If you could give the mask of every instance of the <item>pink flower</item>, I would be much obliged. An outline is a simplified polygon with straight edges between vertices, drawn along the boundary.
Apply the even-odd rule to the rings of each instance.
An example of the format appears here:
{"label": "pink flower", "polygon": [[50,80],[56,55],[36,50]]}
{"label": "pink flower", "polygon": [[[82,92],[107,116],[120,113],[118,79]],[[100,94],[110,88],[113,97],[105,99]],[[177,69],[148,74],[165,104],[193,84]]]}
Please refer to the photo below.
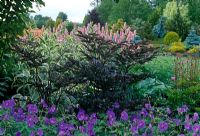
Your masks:
{"label": "pink flower", "polygon": [[170,78],[172,79],[171,80],[175,81],[176,79],[176,77],[174,76]]}

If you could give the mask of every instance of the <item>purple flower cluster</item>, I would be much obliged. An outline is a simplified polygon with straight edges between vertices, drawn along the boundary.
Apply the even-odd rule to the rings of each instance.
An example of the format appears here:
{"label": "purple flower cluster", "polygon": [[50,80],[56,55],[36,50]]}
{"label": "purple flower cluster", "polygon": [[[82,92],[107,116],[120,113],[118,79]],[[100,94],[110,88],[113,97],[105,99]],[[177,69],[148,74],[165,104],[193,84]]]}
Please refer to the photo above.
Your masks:
{"label": "purple flower cluster", "polygon": [[48,112],[49,114],[53,114],[56,113],[56,107],[57,106],[53,105],[49,108]]}
{"label": "purple flower cluster", "polygon": [[26,122],[29,127],[32,128],[34,127],[36,123],[38,123],[39,120],[37,116],[35,115],[30,114],[26,116]]}
{"label": "purple flower cluster", "polygon": [[97,117],[96,113],[94,113],[89,116],[86,114],[85,115],[85,111],[82,109],[80,109],[77,115],[77,119],[80,121],[82,121],[86,123],[86,127],[82,126],[79,126],[79,128],[80,132],[88,134],[90,136],[94,136],[95,134],[94,127],[97,122]]}
{"label": "purple flower cluster", "polygon": [[112,109],[108,109],[107,112],[107,118],[108,122],[107,122],[109,126],[113,126],[116,120],[116,118],[115,114]]}
{"label": "purple flower cluster", "polygon": [[38,112],[38,110],[37,105],[33,104],[29,104],[27,105],[28,113],[33,114],[39,113]]}
{"label": "purple flower cluster", "polygon": [[88,119],[88,115],[84,113],[86,112],[82,109],[80,109],[78,113],[77,118],[79,121],[87,121]]}
{"label": "purple flower cluster", "polygon": [[57,119],[55,117],[49,118],[45,117],[44,119],[44,123],[47,125],[56,125],[57,123]]}
{"label": "purple flower cluster", "polygon": [[183,107],[177,108],[178,113],[181,114],[186,113],[188,111],[188,107],[185,105],[181,106]]}
{"label": "purple flower cluster", "polygon": [[2,102],[2,107],[6,109],[13,109],[15,107],[15,103],[14,99],[10,99],[12,100],[7,100]]}
{"label": "purple flower cluster", "polygon": [[121,118],[123,121],[127,121],[129,118],[128,114],[125,110],[121,112]]}
{"label": "purple flower cluster", "polygon": [[76,129],[75,128],[73,124],[68,124],[63,121],[62,120],[59,124],[59,134],[57,135],[62,136],[67,136],[65,135],[70,136],[71,136],[72,131]]}
{"label": "purple flower cluster", "polygon": [[[177,109],[179,114],[176,117],[178,118],[172,118],[174,113],[168,108],[163,109],[159,108],[153,108],[150,103],[146,104],[142,110],[132,113],[130,116],[127,111],[123,110],[120,114],[116,114],[119,110],[119,106],[116,102],[112,108],[107,110],[106,114],[102,118],[102,114],[97,115],[96,113],[88,114],[81,108],[74,119],[73,115],[69,117],[74,121],[67,122],[66,120],[58,121],[61,119],[54,116],[57,115],[57,109],[55,105],[53,105],[48,108],[43,104],[46,102],[41,103],[41,109],[45,112],[39,112],[40,109],[34,104],[27,104],[27,110],[17,106],[13,100],[9,101],[3,101],[3,107],[0,111],[3,113],[0,118],[1,122],[9,122],[11,119],[17,123],[24,121],[30,130],[28,136],[44,136],[48,133],[47,128],[54,129],[55,135],[62,136],[70,136],[75,135],[81,133],[84,135],[93,136],[98,135],[102,131],[106,130],[106,135],[108,132],[108,135],[113,134],[119,126],[123,128],[116,131],[130,131],[127,133],[132,133],[132,135],[153,136],[154,135],[169,135],[173,132],[176,132],[171,135],[178,135],[182,136],[185,135],[200,136],[200,126],[199,115],[196,111],[193,115],[187,113],[188,109],[185,105]],[[0,135],[5,135],[7,128],[0,127]],[[22,136],[24,132],[20,130],[10,135]],[[180,133],[178,134],[177,129]],[[42,119],[43,121],[38,120]],[[118,111],[115,113],[114,111]],[[13,110],[6,110],[11,109]],[[44,123],[45,125],[41,124]],[[45,126],[45,128],[42,127]]]}
{"label": "purple flower cluster", "polygon": [[165,132],[168,128],[168,123],[163,121],[159,123],[158,126],[160,132]]}
{"label": "purple flower cluster", "polygon": [[17,111],[16,110],[13,114],[13,118],[14,116],[15,121],[20,122],[24,121],[26,117],[26,115],[23,110],[22,108],[18,108]]}

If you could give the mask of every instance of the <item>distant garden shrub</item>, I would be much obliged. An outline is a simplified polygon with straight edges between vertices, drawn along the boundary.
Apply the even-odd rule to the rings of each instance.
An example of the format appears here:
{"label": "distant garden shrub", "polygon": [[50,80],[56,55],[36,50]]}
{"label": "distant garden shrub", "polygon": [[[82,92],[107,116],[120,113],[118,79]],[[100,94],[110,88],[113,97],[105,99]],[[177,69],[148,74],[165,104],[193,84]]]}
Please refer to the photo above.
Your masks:
{"label": "distant garden shrub", "polygon": [[189,33],[184,42],[186,45],[187,49],[188,49],[195,46],[199,46],[200,44],[200,36],[196,34],[198,33],[196,31],[192,26],[192,28]]}
{"label": "distant garden shrub", "polygon": [[188,53],[192,54],[199,53],[200,53],[200,46],[198,47],[194,47],[189,50]]}
{"label": "distant garden shrub", "polygon": [[113,24],[112,28],[112,32],[115,33],[118,31],[119,31],[124,28],[125,22],[124,23],[123,19],[118,19],[118,21],[114,24]]}
{"label": "distant garden shrub", "polygon": [[176,42],[172,43],[172,45],[169,49],[169,51],[174,53],[177,52],[184,52],[185,51],[185,47],[183,43],[181,42]]}
{"label": "distant garden shrub", "polygon": [[164,36],[166,32],[164,25],[164,21],[165,21],[164,17],[161,17],[159,20],[158,24],[157,24],[154,26],[152,31],[153,31],[154,36],[158,37],[156,38],[160,38],[164,37]]}
{"label": "distant garden shrub", "polygon": [[178,42],[179,40],[179,35],[175,32],[169,32],[165,35],[164,39],[164,43],[165,45],[169,45],[173,43],[174,42]]}

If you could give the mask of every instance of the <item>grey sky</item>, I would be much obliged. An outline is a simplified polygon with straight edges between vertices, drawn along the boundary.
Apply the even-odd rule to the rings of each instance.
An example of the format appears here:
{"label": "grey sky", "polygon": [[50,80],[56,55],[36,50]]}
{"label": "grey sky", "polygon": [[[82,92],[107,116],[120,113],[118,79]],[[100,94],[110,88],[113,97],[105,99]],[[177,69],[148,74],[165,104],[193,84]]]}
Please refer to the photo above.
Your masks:
{"label": "grey sky", "polygon": [[32,15],[39,14],[41,14],[45,16],[49,16],[51,17],[55,20],[59,12],[61,11],[67,14],[70,21],[77,22],[82,22],[84,18],[85,14],[87,14],[88,10],[90,10],[92,7],[91,8],[90,4],[92,0],[43,0],[45,3],[45,7],[41,7],[39,11],[35,6],[34,9],[36,13]]}

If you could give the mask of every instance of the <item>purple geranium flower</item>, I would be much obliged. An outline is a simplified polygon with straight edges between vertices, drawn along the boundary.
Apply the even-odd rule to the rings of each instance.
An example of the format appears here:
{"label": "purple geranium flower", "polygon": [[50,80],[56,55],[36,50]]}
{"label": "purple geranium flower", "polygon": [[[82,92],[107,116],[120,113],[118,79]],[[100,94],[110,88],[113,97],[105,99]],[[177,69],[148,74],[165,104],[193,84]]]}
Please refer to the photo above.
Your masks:
{"label": "purple geranium flower", "polygon": [[56,112],[56,107],[57,106],[53,105],[49,108],[48,113],[51,114],[52,114]]}
{"label": "purple geranium flower", "polygon": [[141,129],[145,127],[146,125],[144,120],[138,120],[138,128]]}
{"label": "purple geranium flower", "polygon": [[168,123],[163,121],[159,123],[158,126],[160,132],[165,132],[168,128]]}
{"label": "purple geranium flower", "polygon": [[5,120],[6,121],[10,119],[10,115],[8,114],[4,114],[2,118],[2,120]]}
{"label": "purple geranium flower", "polygon": [[43,136],[44,134],[42,129],[40,127],[37,131],[37,135],[39,136]]}
{"label": "purple geranium flower", "polygon": [[48,106],[46,102],[45,103],[44,99],[41,99],[41,103],[43,108],[45,109],[49,107]]}
{"label": "purple geranium flower", "polygon": [[22,108],[18,108],[17,110],[18,111],[13,113],[13,118],[14,116],[15,121],[19,122],[20,121],[24,121],[26,117],[25,113],[24,113]]}
{"label": "purple geranium flower", "polygon": [[167,108],[166,110],[168,114],[171,114],[172,112],[170,108]]}
{"label": "purple geranium flower", "polygon": [[183,107],[177,108],[178,113],[182,114],[187,112],[188,111],[188,107],[185,105],[181,106]]}
{"label": "purple geranium flower", "polygon": [[111,126],[115,123],[116,118],[115,114],[112,109],[108,109],[107,112],[108,125]]}
{"label": "purple geranium flower", "polygon": [[196,123],[195,123],[192,129],[193,129],[193,133],[194,131],[195,133],[199,131],[200,131],[200,125]]}
{"label": "purple geranium flower", "polygon": [[14,99],[10,99],[12,100],[7,100],[2,102],[2,107],[6,109],[13,109],[15,105],[15,103]]}
{"label": "purple geranium flower", "polygon": [[5,133],[5,129],[0,127],[0,135],[4,135]]}
{"label": "purple geranium flower", "polygon": [[131,132],[134,134],[138,133],[138,127],[135,125],[131,125]]}
{"label": "purple geranium flower", "polygon": [[195,112],[193,116],[193,121],[196,122],[198,121],[199,117],[198,113]]}
{"label": "purple geranium flower", "polygon": [[27,125],[31,128],[35,126],[34,125],[38,122],[38,117],[34,115],[32,115],[30,114],[26,116],[26,121]]}
{"label": "purple geranium flower", "polygon": [[47,125],[51,124],[50,123],[50,122],[49,118],[45,117],[44,119],[44,123]]}
{"label": "purple geranium flower", "polygon": [[59,131],[64,131],[68,133],[72,133],[70,132],[76,129],[75,128],[74,125],[65,123],[66,122],[62,121],[59,123]]}
{"label": "purple geranium flower", "polygon": [[144,108],[142,108],[141,112],[139,113],[145,117],[148,116],[148,113],[146,109]]}
{"label": "purple geranium flower", "polygon": [[115,102],[112,106],[113,108],[118,109],[120,106],[119,102]]}
{"label": "purple geranium flower", "polygon": [[57,121],[55,117],[53,117],[49,119],[49,124],[52,125],[56,125],[57,123]]}
{"label": "purple geranium flower", "polygon": [[152,107],[150,103],[146,103],[148,104],[145,104],[145,107],[147,110],[151,110]]}
{"label": "purple geranium flower", "polygon": [[173,120],[177,127],[178,126],[181,124],[181,120],[179,119],[173,119]]}
{"label": "purple geranium flower", "polygon": [[81,133],[85,133],[85,129],[84,126],[79,126],[79,129]]}
{"label": "purple geranium flower", "polygon": [[186,122],[184,126],[185,129],[189,131],[191,130],[191,124],[187,122]]}
{"label": "purple geranium flower", "polygon": [[125,110],[121,112],[121,118],[123,121],[127,121],[129,117],[127,112]]}
{"label": "purple geranium flower", "polygon": [[35,136],[35,132],[33,131],[32,130],[29,136]]}
{"label": "purple geranium flower", "polygon": [[86,115],[84,110],[82,109],[80,109],[77,115],[77,119],[80,121],[84,121],[88,120],[88,116]]}
{"label": "purple geranium flower", "polygon": [[29,104],[27,105],[28,111],[30,114],[34,114],[38,112],[38,109],[36,105],[34,104]]}
{"label": "purple geranium flower", "polygon": [[87,129],[87,134],[90,136],[94,136],[95,134],[94,129],[93,131],[94,127],[94,124],[91,122],[87,122],[87,126],[86,131]]}
{"label": "purple geranium flower", "polygon": [[21,136],[21,132],[17,131],[19,132],[16,132],[15,136]]}
{"label": "purple geranium flower", "polygon": [[94,113],[90,115],[89,122],[92,124],[96,124],[97,120],[97,118],[96,113]]}

